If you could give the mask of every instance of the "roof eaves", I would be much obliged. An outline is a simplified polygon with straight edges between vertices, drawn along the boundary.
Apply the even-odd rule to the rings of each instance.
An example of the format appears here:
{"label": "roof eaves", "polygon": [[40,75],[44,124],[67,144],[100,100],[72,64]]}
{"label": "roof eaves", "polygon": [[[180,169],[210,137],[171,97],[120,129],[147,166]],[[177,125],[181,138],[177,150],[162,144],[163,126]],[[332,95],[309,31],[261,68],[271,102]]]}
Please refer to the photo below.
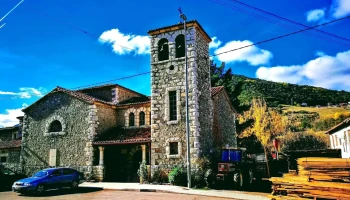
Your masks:
{"label": "roof eaves", "polygon": [[335,132],[341,127],[345,126],[349,124],[350,127],[350,118],[348,118],[346,119],[340,123],[334,126],[325,132],[325,134],[331,134]]}
{"label": "roof eaves", "polygon": [[96,101],[98,101],[102,103],[107,103],[108,105],[108,102],[103,102],[105,101],[99,100],[97,99],[87,95],[83,93],[70,90],[58,86],[44,96],[39,99],[35,102],[29,106],[21,110],[24,112],[25,112],[30,108],[38,103],[46,97],[57,92],[62,92],[69,95],[81,100],[82,100],[90,104],[92,104]]}

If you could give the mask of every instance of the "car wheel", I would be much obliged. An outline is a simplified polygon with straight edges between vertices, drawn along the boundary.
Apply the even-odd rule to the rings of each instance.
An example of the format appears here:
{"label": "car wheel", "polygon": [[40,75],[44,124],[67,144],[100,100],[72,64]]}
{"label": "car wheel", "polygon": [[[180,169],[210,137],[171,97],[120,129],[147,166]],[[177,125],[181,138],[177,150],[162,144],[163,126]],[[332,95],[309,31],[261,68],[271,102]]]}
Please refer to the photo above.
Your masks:
{"label": "car wheel", "polygon": [[38,185],[36,189],[36,193],[41,194],[45,191],[45,186],[41,184],[39,185]]}
{"label": "car wheel", "polygon": [[76,181],[73,181],[71,185],[71,189],[75,189],[78,188],[79,182],[75,180]]}

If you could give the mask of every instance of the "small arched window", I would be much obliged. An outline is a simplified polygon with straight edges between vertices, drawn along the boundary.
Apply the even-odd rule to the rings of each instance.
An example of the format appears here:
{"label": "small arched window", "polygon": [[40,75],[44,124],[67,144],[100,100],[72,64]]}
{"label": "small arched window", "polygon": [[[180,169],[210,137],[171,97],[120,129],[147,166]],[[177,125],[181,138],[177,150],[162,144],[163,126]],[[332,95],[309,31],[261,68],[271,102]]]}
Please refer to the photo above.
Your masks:
{"label": "small arched window", "polygon": [[169,51],[168,40],[166,38],[162,38],[164,39],[159,40],[158,45],[158,60],[161,61],[168,60],[169,58]]}
{"label": "small arched window", "polygon": [[50,132],[62,132],[62,125],[60,121],[56,120],[55,120],[50,124],[49,131]]}
{"label": "small arched window", "polygon": [[185,56],[185,39],[183,34],[181,34],[177,36],[175,40],[176,56],[176,58],[180,58]]}
{"label": "small arched window", "polygon": [[130,113],[129,116],[129,126],[135,126],[135,118],[134,113]]}
{"label": "small arched window", "polygon": [[145,114],[142,110],[139,114],[139,126],[144,126],[145,124]]}

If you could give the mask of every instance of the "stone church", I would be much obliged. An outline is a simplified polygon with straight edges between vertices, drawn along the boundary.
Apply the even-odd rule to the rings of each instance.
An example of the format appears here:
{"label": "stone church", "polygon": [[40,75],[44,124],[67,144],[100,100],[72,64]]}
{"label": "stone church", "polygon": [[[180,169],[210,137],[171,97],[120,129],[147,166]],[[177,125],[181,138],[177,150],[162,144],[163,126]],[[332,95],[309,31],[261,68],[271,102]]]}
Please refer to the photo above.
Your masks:
{"label": "stone church", "polygon": [[185,95],[185,47],[187,51],[189,94],[189,117],[191,162],[195,163],[197,158],[212,153],[214,148],[226,145],[236,146],[235,112],[223,87],[210,87],[210,72],[209,44],[212,40],[197,21],[188,21],[185,34],[182,23],[149,31],[151,46],[150,60],[151,64],[151,96],[147,96],[117,84],[110,84],[76,90],[69,90],[61,87],[57,87],[39,100],[23,110],[25,114],[23,118],[20,166],[25,173],[30,174],[37,170],[51,166],[63,166],[75,168],[101,181],[138,182],[137,170],[141,161],[145,161],[151,168],[164,167],[170,169],[176,165],[184,165],[186,161],[186,122]]}

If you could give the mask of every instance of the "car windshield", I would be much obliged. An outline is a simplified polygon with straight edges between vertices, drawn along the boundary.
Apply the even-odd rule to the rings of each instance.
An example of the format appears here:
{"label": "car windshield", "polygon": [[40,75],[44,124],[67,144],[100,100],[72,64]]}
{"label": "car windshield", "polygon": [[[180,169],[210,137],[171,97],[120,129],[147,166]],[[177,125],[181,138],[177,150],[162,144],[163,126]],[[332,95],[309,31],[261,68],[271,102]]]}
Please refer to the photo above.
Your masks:
{"label": "car windshield", "polygon": [[33,177],[44,177],[48,175],[48,172],[43,170],[44,171],[40,171],[34,174]]}

